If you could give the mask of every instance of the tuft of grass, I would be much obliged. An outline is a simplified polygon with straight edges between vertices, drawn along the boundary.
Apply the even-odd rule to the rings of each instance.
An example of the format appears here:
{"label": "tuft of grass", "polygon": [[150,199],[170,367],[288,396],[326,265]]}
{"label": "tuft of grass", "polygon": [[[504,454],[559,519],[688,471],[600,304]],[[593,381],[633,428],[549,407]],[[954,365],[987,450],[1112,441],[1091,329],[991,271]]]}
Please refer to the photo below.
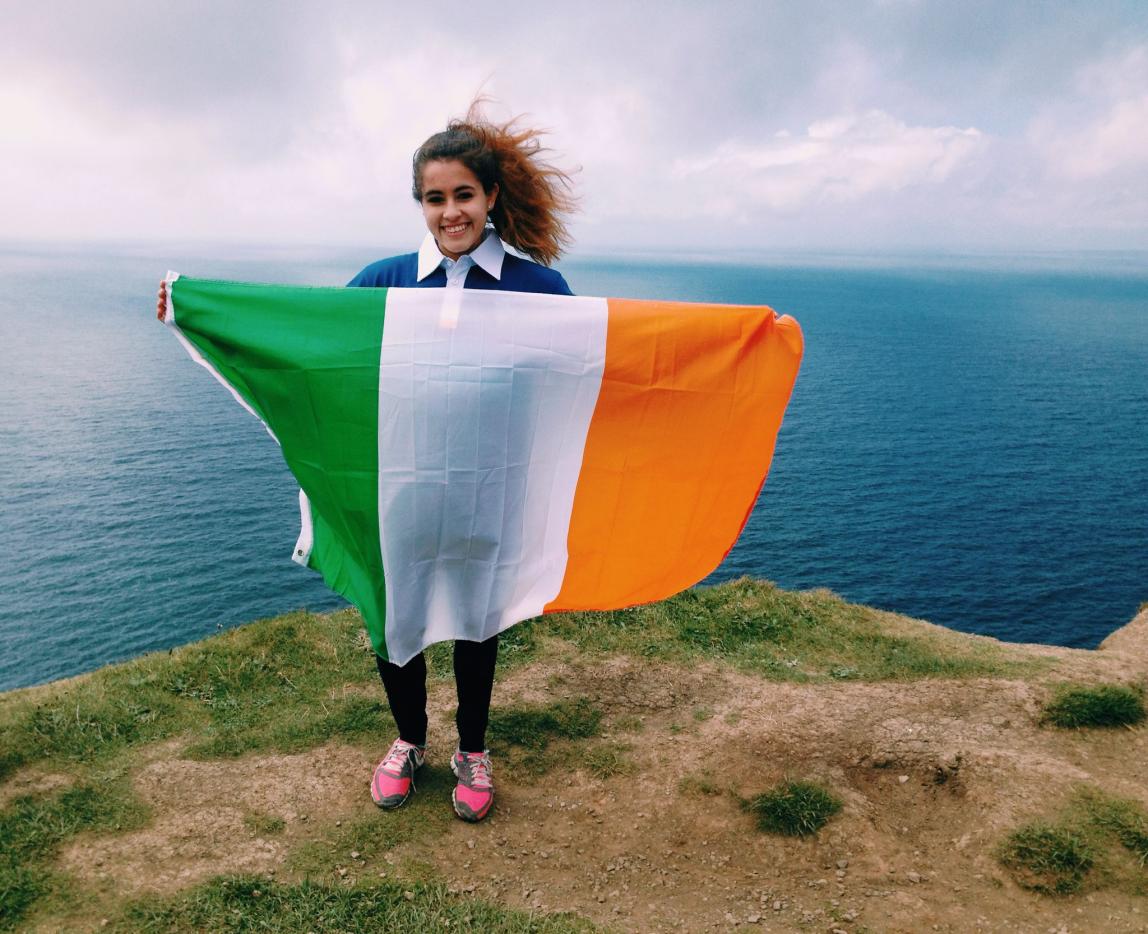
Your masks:
{"label": "tuft of grass", "polygon": [[1141,805],[1132,800],[1115,797],[1094,789],[1079,790],[1072,804],[1096,830],[1116,839],[1134,858],[1141,869],[1148,867],[1148,816]]}
{"label": "tuft of grass", "polygon": [[787,780],[765,793],[756,796],[745,803],[745,808],[756,816],[759,830],[790,836],[808,836],[820,830],[830,818],[840,811],[843,805],[842,801],[821,785],[810,781]]}
{"label": "tuft of grass", "polygon": [[628,755],[631,749],[630,745],[611,742],[594,747],[584,752],[581,757],[582,766],[592,774],[601,779],[605,779],[618,775],[632,774],[636,767]]}
{"label": "tuft of grass", "polygon": [[679,781],[678,789],[681,794],[691,796],[717,796],[722,794],[722,790],[709,774],[697,776],[686,776]]}
{"label": "tuft of grass", "polygon": [[1082,836],[1072,828],[1040,822],[1035,822],[1023,826],[1009,834],[998,851],[998,858],[1002,864],[1011,870],[1016,880],[1022,887],[1047,894],[1070,894],[1080,890],[1085,878],[1094,865],[1095,855]]}
{"label": "tuft of grass", "polygon": [[622,653],[688,664],[702,658],[725,659],[740,668],[780,681],[880,680],[1013,675],[1040,669],[1047,662],[1026,659],[999,644],[913,624],[908,619],[847,602],[826,590],[789,592],[765,581],[744,578],[710,587],[696,587],[658,603],[609,612],[555,613],[531,624],[574,644],[582,653]]}
{"label": "tuft of grass", "polygon": [[1056,726],[1066,728],[1099,727],[1109,728],[1140,723],[1146,718],[1143,696],[1140,691],[1123,685],[1112,684],[1090,686],[1064,685],[1059,687],[1053,697],[1045,706],[1042,720]]}
{"label": "tuft of grass", "polygon": [[244,815],[244,825],[254,834],[258,836],[270,836],[282,833],[286,827],[286,822],[278,816],[257,812],[251,812]]}
{"label": "tuft of grass", "polygon": [[141,899],[131,904],[108,929],[138,934],[197,934],[202,931],[229,932],[259,931],[274,934],[299,934],[322,931],[497,931],[509,934],[578,934],[595,930],[589,922],[572,915],[539,915],[513,910],[478,899],[450,894],[444,886],[417,882],[381,882],[377,884],[333,887],[307,881],[291,886],[252,876],[221,877],[174,897]]}
{"label": "tuft of grass", "polygon": [[118,776],[79,785],[51,795],[33,795],[17,798],[0,812],[0,931],[15,930],[38,900],[62,887],[65,883],[52,871],[52,864],[62,844],[81,831],[118,832],[140,826],[147,818],[147,811],[133,795],[127,782]]}
{"label": "tuft of grass", "polygon": [[1141,896],[1148,893],[1148,816],[1140,802],[1113,796],[1095,787],[1082,786],[1077,789],[1054,820],[1043,820],[1024,825],[1009,835],[998,849],[997,859],[1010,870],[1021,886],[1048,894],[1069,894],[1079,891],[1086,880],[1091,888],[1110,887]]}

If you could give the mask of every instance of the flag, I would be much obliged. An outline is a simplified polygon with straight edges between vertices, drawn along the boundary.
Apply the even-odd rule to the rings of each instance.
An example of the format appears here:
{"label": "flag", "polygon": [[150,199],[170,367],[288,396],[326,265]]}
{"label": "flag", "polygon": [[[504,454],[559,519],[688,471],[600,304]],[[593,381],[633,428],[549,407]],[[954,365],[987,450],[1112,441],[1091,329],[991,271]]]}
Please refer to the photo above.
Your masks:
{"label": "flag", "polygon": [[739,536],[764,482],[804,346],[796,321],[764,307],[608,299],[463,289],[306,288],[193,279],[169,273],[166,320],[190,354],[269,428],[300,487],[301,530],[293,559],[320,572],[328,585],[359,608],[377,654],[402,665],[429,644],[450,639],[483,640],[519,621],[552,611],[619,608],[663,599],[696,583],[717,567]]}

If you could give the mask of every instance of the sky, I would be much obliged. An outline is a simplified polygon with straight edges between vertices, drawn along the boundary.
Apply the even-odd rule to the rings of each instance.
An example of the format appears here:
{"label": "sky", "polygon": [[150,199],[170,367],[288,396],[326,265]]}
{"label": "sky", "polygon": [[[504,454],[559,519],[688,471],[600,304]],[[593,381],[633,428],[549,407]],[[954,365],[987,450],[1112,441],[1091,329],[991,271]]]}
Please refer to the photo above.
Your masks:
{"label": "sky", "polygon": [[0,239],[22,241],[220,242],[416,246],[425,228],[410,192],[410,154],[481,92],[493,99],[488,115],[548,129],[553,161],[573,170],[581,208],[572,225],[577,250],[1148,250],[1148,1],[1034,2],[899,0],[708,2],[585,0],[575,3],[344,2],[0,0]]}

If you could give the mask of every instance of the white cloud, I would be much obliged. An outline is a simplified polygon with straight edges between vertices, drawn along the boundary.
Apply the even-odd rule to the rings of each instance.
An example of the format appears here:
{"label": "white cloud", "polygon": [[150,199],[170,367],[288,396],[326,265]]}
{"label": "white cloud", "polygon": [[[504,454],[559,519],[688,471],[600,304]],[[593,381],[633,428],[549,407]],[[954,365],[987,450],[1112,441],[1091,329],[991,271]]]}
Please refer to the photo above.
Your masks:
{"label": "white cloud", "polygon": [[672,175],[688,189],[698,209],[709,215],[739,217],[763,206],[780,212],[791,212],[810,204],[854,202],[883,192],[896,192],[913,186],[942,184],[986,147],[986,136],[975,128],[911,126],[881,110],[871,110],[863,113],[838,115],[811,123],[803,134],[777,132],[772,138],[753,144],[736,141],[723,142],[706,156],[676,162]]}
{"label": "white cloud", "polygon": [[1129,170],[1142,176],[1148,171],[1148,48],[1140,46],[1118,57],[1106,59],[1081,69],[1077,76],[1075,94],[1067,100],[1057,101],[1034,120],[1029,130],[1029,137],[1043,155],[1050,173],[1064,179],[1083,181],[1096,179]]}

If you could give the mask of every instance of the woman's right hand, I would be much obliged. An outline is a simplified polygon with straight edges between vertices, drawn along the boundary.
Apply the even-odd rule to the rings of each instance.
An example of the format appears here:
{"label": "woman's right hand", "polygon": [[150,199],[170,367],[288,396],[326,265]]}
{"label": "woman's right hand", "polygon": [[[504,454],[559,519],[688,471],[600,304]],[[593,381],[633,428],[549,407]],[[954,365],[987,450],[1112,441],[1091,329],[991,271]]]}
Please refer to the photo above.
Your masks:
{"label": "woman's right hand", "polygon": [[162,322],[164,321],[167,307],[167,285],[166,280],[161,280],[159,287],[157,298],[157,319]]}

